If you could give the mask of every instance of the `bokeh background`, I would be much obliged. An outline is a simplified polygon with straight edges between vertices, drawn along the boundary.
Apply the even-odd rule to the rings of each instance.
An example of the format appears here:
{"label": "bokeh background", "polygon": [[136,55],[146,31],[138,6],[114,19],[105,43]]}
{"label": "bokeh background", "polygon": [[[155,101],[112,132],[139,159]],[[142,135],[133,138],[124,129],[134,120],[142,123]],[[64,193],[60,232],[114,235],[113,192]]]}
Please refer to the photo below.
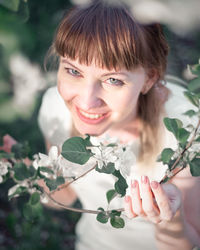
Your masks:
{"label": "bokeh background", "polygon": [[[17,141],[22,142],[28,141],[31,149],[32,154],[39,152],[45,152],[45,148],[43,138],[37,123],[37,116],[43,94],[48,87],[56,84],[56,72],[53,70],[44,71],[44,58],[51,44],[54,32],[60,20],[67,9],[71,7],[71,2],[67,0],[59,0],[53,1],[45,0],[41,1],[31,0],[0,0],[0,146],[1,144],[3,135],[8,134],[14,137]],[[28,197],[25,197],[9,202],[7,198],[7,192],[12,183],[7,182],[0,185],[0,249],[37,250],[54,249],[58,250],[65,249],[69,250],[74,249],[74,226],[81,215],[65,211],[59,211],[43,208],[41,215],[37,220],[32,221],[25,219],[21,212],[23,203]],[[165,34],[170,46],[170,53],[168,59],[168,65],[167,74],[182,80],[186,82],[190,79],[190,75],[187,70],[187,65],[196,64],[200,57],[200,30],[198,26],[193,29],[188,28],[187,32],[180,32],[179,28],[172,29],[173,23],[169,25],[163,25]],[[188,12],[188,23],[191,17]],[[78,201],[76,206],[80,206]]]}

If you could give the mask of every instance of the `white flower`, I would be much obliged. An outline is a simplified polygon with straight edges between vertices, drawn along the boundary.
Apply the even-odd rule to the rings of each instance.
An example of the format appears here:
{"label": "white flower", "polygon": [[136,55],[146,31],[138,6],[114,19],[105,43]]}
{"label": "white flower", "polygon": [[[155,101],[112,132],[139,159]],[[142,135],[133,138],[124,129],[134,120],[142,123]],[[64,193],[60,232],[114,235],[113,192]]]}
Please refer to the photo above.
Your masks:
{"label": "white flower", "polygon": [[128,176],[130,176],[131,171],[131,167],[136,163],[136,157],[132,150],[130,146],[128,146],[123,149],[118,149],[122,152],[119,155],[118,159],[115,163],[115,168],[120,171],[121,174],[126,180]]}
{"label": "white flower", "polygon": [[58,166],[57,167],[58,157],[58,148],[56,146],[52,146],[49,151],[48,155],[42,154],[44,153],[39,153],[39,156],[40,160],[38,162],[38,166],[46,166],[44,167],[53,166],[56,170]]}
{"label": "white flower", "polygon": [[107,134],[103,135],[105,136],[98,137],[92,136],[90,138],[90,142],[95,146],[100,146],[101,144],[106,145],[113,144],[117,144],[119,143],[119,139],[116,137],[111,137]]}
{"label": "white flower", "polygon": [[103,166],[108,164],[109,162],[114,163],[116,162],[117,158],[117,157],[114,152],[114,148],[110,147],[102,146],[102,145],[97,148],[98,147],[92,147],[90,148],[92,152],[94,155],[93,157],[97,160],[98,164],[98,167],[101,169]]}
{"label": "white flower", "polygon": [[[24,181],[22,181],[22,182],[15,185],[8,190],[8,196],[9,196],[13,195],[20,186],[23,187],[24,187],[28,188],[29,186],[26,180]],[[20,194],[16,194],[15,196],[14,194],[14,197],[18,197],[19,195]]]}
{"label": "white flower", "polygon": [[[60,157],[61,157],[58,153],[58,148],[56,146],[52,146],[49,151],[48,155],[42,153],[38,153],[40,154],[34,156],[35,159],[32,164],[35,169],[38,169],[38,167],[48,167],[52,170],[54,171],[58,171],[60,170],[60,166],[59,161],[60,163]],[[50,174],[45,172],[42,174],[46,176],[46,177],[50,177]]]}
{"label": "white flower", "polygon": [[[124,145],[119,144],[119,140],[116,138],[112,138],[108,136],[107,136],[103,138],[91,137],[90,140],[94,147],[89,147],[91,151],[94,155],[93,157],[97,160],[98,166],[100,169],[104,166],[106,165],[110,162],[115,164],[115,169],[120,171],[121,175],[126,179],[130,174],[131,170],[131,167],[135,164],[136,160],[136,156],[133,153],[130,146],[128,145],[124,146]],[[109,144],[114,144],[116,145],[109,146]]]}
{"label": "white flower", "polygon": [[8,172],[8,168],[12,166],[11,165],[9,162],[0,161],[0,183],[4,182],[3,181],[3,177],[2,176],[6,175]]}
{"label": "white flower", "polygon": [[10,64],[10,69],[13,82],[14,96],[14,105],[18,107],[18,110],[20,107],[20,111],[25,111],[23,112],[29,111],[32,107],[34,103],[35,99],[40,91],[45,88],[47,84],[44,76],[38,64],[32,64],[28,58],[21,54],[15,54],[11,56],[9,64]]}
{"label": "white flower", "polygon": [[40,196],[40,200],[43,204],[47,204],[49,201],[49,200],[45,194],[43,192]]}

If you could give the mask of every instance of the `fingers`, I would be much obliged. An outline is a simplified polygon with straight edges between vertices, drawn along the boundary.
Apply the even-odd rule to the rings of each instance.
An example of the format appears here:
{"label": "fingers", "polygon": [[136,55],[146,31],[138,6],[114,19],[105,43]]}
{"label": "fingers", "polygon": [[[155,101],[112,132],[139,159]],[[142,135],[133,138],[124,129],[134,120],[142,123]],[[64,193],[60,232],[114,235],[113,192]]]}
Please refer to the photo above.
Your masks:
{"label": "fingers", "polygon": [[160,219],[159,214],[160,214],[159,210],[154,201],[152,192],[148,177],[146,176],[142,176],[141,181],[141,187],[142,203],[142,207],[144,212],[148,218],[150,220],[155,223],[159,223],[160,221]]}
{"label": "fingers", "polygon": [[137,180],[133,180],[131,183],[131,197],[132,205],[132,209],[135,214],[143,217],[145,216],[144,212],[142,208],[142,202],[140,194],[139,185]]}
{"label": "fingers", "polygon": [[155,181],[150,182],[147,176],[142,176],[141,181],[141,186],[136,179],[131,182],[131,196],[126,196],[125,201],[125,210],[127,217],[132,218],[139,216],[146,218],[154,223],[158,223],[162,221],[167,221],[171,220],[180,205],[180,199],[177,198],[180,194],[175,187],[171,184],[167,184],[166,187],[162,185]]}
{"label": "fingers", "polygon": [[129,196],[125,196],[125,201],[124,205],[125,213],[126,216],[131,219],[132,218],[136,217],[137,215],[133,212],[132,208],[132,204],[131,197]]}
{"label": "fingers", "polygon": [[169,199],[167,195],[164,190],[163,191],[162,185],[155,181],[152,181],[151,184],[152,190],[154,194],[156,202],[160,211],[160,218],[163,220],[168,221],[172,219],[173,215],[174,215],[172,210],[170,206]]}

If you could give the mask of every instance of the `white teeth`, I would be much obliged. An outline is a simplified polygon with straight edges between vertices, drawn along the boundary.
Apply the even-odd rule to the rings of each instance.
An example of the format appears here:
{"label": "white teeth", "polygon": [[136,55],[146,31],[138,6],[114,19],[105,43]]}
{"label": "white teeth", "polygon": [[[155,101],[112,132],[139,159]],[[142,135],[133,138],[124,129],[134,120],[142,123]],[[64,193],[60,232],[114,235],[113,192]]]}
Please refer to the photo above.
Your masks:
{"label": "white teeth", "polygon": [[81,114],[88,118],[93,119],[97,119],[103,116],[101,115],[103,114],[90,114],[85,112],[81,110],[79,110]]}

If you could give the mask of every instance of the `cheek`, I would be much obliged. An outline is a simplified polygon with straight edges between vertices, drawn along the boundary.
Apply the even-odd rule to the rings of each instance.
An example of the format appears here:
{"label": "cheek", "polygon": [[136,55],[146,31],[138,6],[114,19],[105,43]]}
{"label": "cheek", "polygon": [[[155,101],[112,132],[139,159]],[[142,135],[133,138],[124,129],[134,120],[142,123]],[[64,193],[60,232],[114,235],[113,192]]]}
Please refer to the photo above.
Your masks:
{"label": "cheek", "polygon": [[69,84],[66,83],[66,81],[62,81],[62,79],[58,79],[57,83],[57,87],[59,92],[61,96],[65,101],[69,101],[74,98],[75,94],[76,93],[72,90],[74,89],[70,87]]}
{"label": "cheek", "polygon": [[128,109],[134,110],[134,108],[136,108],[137,103],[140,92],[138,92],[132,91],[130,88],[130,90],[126,92],[122,95],[117,95],[113,97],[113,96],[109,99],[108,104],[113,111],[119,112],[120,113],[125,111],[123,110],[130,110]]}

